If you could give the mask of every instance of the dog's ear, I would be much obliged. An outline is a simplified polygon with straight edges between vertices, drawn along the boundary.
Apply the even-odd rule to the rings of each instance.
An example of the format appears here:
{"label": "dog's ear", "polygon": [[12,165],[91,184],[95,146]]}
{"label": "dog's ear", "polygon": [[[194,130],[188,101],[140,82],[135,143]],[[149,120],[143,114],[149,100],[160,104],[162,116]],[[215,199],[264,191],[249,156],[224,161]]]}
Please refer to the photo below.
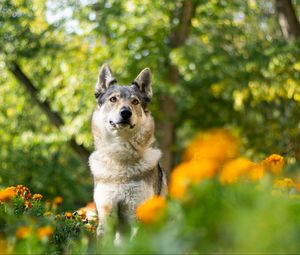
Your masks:
{"label": "dog's ear", "polygon": [[137,86],[140,91],[144,94],[146,98],[150,101],[152,97],[152,81],[151,72],[149,68],[144,68],[134,80],[133,83],[132,81],[133,86]]}
{"label": "dog's ear", "polygon": [[100,69],[98,80],[98,81],[95,87],[95,97],[97,98],[107,90],[109,86],[117,82],[117,80],[113,77],[112,72],[108,64],[103,64],[101,68]]}

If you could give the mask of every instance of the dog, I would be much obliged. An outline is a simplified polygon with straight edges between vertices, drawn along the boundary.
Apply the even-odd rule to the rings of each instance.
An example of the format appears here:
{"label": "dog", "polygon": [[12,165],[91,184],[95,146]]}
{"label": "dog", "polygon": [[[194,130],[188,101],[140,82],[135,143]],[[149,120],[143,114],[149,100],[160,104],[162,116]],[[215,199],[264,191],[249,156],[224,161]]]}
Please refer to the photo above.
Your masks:
{"label": "dog", "polygon": [[89,159],[89,164],[94,180],[94,200],[97,208],[98,220],[97,235],[102,236],[105,231],[105,225],[108,215],[115,210],[118,219],[115,243],[120,239],[121,226],[130,224],[135,222],[135,211],[138,205],[147,199],[155,195],[161,196],[165,196],[167,192],[167,181],[166,174],[159,165],[159,161],[161,157],[161,151],[153,147],[154,139],[154,122],[148,107],[152,97],[152,80],[150,68],[143,69],[130,85],[119,86],[109,66],[105,63],[100,69],[98,81],[95,87],[96,108],[93,113],[92,118],[92,131],[94,139],[95,150],[91,155]]}

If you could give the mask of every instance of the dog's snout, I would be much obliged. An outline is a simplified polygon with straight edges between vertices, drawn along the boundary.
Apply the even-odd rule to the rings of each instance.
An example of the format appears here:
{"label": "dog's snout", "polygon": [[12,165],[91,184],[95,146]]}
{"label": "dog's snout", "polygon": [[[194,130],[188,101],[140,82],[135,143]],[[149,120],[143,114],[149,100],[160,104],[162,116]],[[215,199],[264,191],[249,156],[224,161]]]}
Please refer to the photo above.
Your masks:
{"label": "dog's snout", "polygon": [[120,114],[123,119],[127,120],[132,116],[132,112],[131,112],[130,108],[126,107],[122,107],[120,111]]}

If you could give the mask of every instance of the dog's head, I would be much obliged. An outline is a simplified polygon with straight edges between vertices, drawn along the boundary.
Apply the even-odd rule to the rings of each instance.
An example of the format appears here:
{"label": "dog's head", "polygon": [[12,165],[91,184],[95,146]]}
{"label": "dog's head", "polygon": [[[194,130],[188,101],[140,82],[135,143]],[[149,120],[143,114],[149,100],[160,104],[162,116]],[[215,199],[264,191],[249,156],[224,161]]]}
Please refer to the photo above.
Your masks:
{"label": "dog's head", "polygon": [[98,81],[95,87],[95,95],[97,102],[98,118],[94,121],[102,123],[94,123],[95,125],[104,127],[106,131],[115,134],[130,133],[141,127],[145,121],[145,119],[149,113],[147,106],[151,99],[152,95],[152,89],[151,72],[149,68],[145,68],[133,81],[131,85],[121,86],[117,84],[117,81],[114,77],[111,70],[107,64],[104,64],[100,70]]}

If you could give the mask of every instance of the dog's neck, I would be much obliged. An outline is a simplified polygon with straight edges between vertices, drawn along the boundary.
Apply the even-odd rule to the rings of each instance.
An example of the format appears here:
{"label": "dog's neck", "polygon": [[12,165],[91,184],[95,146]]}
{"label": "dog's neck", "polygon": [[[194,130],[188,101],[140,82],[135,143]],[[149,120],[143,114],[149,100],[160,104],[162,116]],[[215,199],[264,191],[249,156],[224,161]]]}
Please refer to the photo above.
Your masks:
{"label": "dog's neck", "polygon": [[145,151],[151,147],[154,141],[154,136],[153,132],[154,128],[154,124],[152,118],[142,126],[135,132],[125,133],[115,133],[107,132],[104,127],[98,127],[97,125],[93,125],[93,131],[96,151],[102,152],[100,154],[110,155],[111,159],[118,161],[134,161],[138,160],[144,156]]}
{"label": "dog's neck", "polygon": [[108,183],[124,183],[135,180],[136,181],[145,178],[153,173],[154,170],[157,166],[159,160],[161,156],[160,150],[152,148],[147,148],[144,152],[143,156],[138,159],[128,159],[126,162],[120,159],[126,154],[120,155],[118,160],[116,157],[111,158],[112,155],[105,152],[103,155],[103,151],[97,150],[90,156],[90,160],[89,164],[94,177],[95,182]]}
{"label": "dog's neck", "polygon": [[146,150],[150,148],[154,140],[153,133],[148,138],[144,136],[140,135],[136,135],[132,137],[128,138],[118,137],[102,137],[97,139],[95,143],[96,151],[104,155],[109,155],[112,160],[117,161],[136,161],[143,157]]}

